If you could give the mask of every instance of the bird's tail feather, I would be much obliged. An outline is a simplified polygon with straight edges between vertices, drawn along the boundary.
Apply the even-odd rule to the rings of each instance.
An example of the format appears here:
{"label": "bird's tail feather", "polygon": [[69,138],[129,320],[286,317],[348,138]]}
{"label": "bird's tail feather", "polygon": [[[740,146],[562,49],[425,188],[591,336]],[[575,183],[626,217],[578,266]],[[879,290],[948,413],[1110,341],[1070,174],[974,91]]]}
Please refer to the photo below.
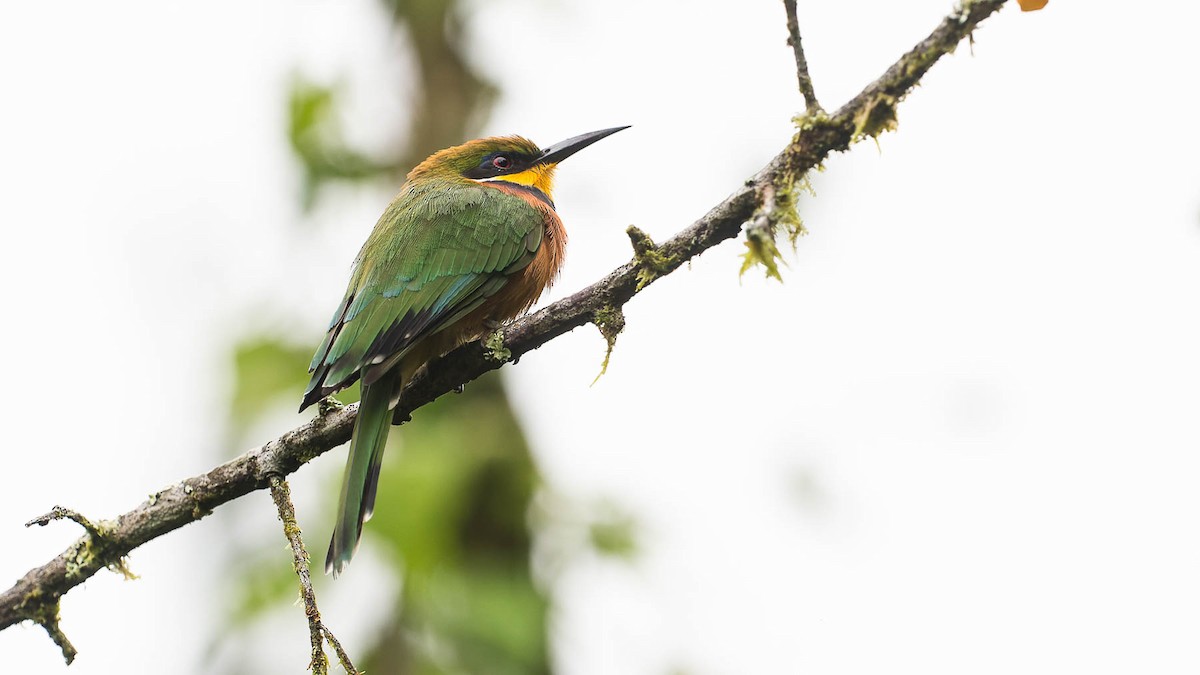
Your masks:
{"label": "bird's tail feather", "polygon": [[363,525],[373,510],[381,463],[391,422],[390,403],[399,384],[399,373],[389,373],[371,385],[363,387],[361,400],[353,432],[339,503],[339,510],[325,564],[325,572],[337,576],[354,555],[360,539]]}

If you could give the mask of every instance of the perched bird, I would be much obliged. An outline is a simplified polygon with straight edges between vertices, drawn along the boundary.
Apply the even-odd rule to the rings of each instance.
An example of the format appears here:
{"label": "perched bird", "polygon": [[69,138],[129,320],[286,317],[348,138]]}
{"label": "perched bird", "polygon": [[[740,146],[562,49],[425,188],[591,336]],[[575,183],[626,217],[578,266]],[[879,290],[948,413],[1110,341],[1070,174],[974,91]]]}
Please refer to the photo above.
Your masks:
{"label": "perched bird", "polygon": [[578,151],[626,127],[617,127],[584,134],[543,149],[518,136],[484,138],[437,152],[415,167],[372,231],[355,260],[349,286],[310,365],[311,376],[300,410],[361,379],[361,401],[354,427],[340,498],[339,512],[326,561],[326,572],[338,575],[352,557],[374,505],[382,456],[395,406],[402,388],[424,364],[527,310],[555,278],[563,262],[567,234],[551,200],[555,165]]}

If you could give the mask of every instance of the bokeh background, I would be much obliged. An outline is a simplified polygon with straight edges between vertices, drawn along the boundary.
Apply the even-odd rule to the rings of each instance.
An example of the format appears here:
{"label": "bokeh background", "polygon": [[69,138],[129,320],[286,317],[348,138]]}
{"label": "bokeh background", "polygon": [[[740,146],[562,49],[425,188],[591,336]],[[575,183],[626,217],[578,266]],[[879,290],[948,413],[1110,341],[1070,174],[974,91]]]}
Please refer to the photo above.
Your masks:
{"label": "bokeh background", "polygon": [[[808,229],[779,284],[754,270],[739,280],[739,243],[718,247],[633,300],[607,374],[594,385],[605,343],[594,327],[583,327],[416,415],[393,439],[376,516],[349,574],[317,585],[324,618],[369,673],[633,674],[822,673],[1196,672],[1200,626],[1200,458],[1200,143],[1192,130],[1195,9],[1174,3],[1054,2],[1037,14],[1009,7],[933,70],[900,109],[900,130],[830,159],[800,207]],[[167,483],[192,475],[295,426],[307,360],[344,288],[353,256],[409,166],[432,150],[481,135],[518,132],[544,144],[599,127],[635,125],[563,164],[556,200],[572,235],[567,270],[546,301],[568,294],[630,258],[627,224],[664,239],[702,214],[784,146],[800,108],[780,2],[461,0],[216,3],[199,4],[140,2],[5,3],[0,10],[0,279],[4,310],[5,448],[0,479],[0,579],[13,580],[59,552],[78,535],[70,523],[26,531],[22,523],[60,503],[95,517],[116,516]],[[63,600],[63,628],[82,652],[70,670],[37,626],[0,632],[0,658],[13,673],[297,673],[307,665],[307,635],[283,538],[268,495],[258,492],[132,554],[133,583],[101,573]],[[800,19],[818,96],[836,108],[927,33],[952,6],[943,0],[800,3]],[[291,480],[313,558],[324,556],[344,456],[343,449],[317,459]]]}

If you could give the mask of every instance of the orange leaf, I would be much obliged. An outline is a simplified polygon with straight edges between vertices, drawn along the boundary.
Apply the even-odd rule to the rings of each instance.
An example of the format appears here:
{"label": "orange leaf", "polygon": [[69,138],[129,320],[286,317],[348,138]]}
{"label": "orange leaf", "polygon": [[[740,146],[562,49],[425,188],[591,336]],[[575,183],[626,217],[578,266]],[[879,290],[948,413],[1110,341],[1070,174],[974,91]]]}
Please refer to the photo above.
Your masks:
{"label": "orange leaf", "polygon": [[1017,0],[1021,8],[1021,10],[1026,12],[1039,10],[1043,8],[1048,4],[1048,0]]}

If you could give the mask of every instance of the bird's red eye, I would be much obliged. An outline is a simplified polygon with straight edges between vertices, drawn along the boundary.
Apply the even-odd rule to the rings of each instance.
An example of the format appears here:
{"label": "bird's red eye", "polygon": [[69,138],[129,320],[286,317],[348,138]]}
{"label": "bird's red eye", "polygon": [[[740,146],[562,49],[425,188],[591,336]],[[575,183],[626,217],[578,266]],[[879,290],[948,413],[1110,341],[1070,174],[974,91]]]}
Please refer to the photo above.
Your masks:
{"label": "bird's red eye", "polygon": [[499,169],[507,169],[511,167],[512,163],[510,159],[504,156],[496,156],[492,161],[493,166]]}

